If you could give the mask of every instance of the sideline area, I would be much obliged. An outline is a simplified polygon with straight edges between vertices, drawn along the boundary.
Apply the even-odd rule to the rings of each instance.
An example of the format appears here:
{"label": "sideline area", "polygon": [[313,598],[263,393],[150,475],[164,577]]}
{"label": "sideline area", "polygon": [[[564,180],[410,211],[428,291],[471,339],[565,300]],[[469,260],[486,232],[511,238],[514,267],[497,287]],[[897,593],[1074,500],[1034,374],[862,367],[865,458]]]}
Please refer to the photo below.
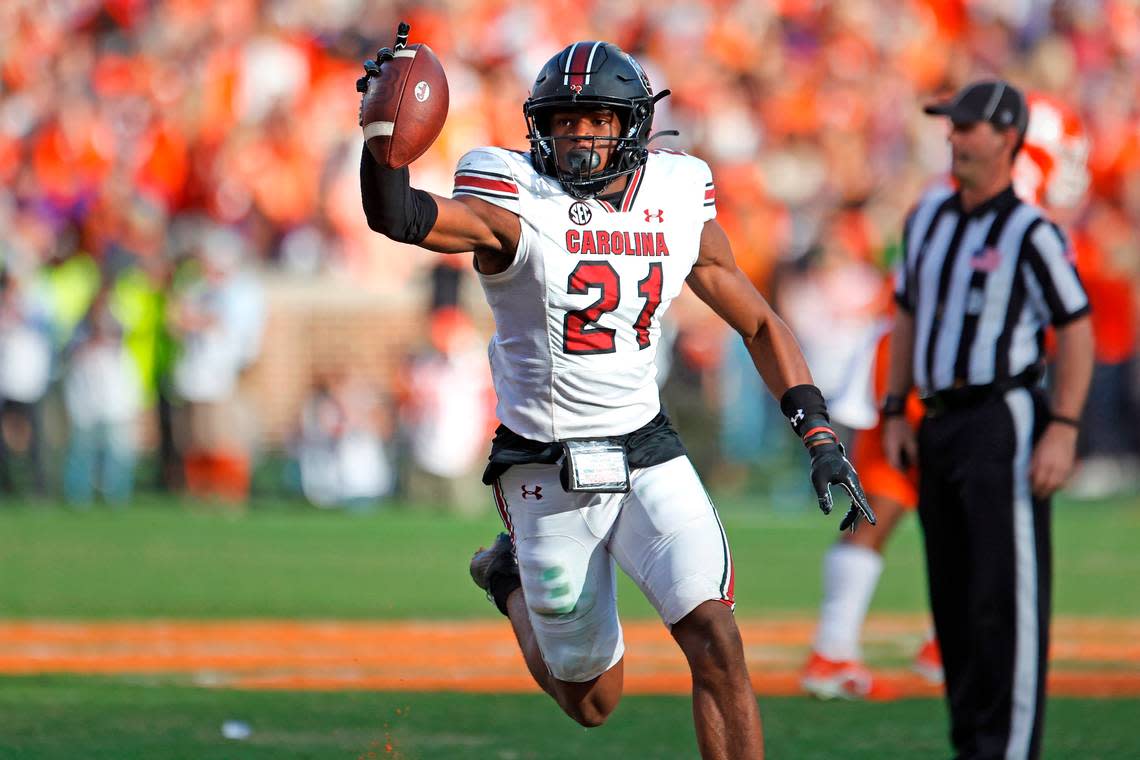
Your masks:
{"label": "sideline area", "polygon": [[[510,627],[502,621],[429,622],[259,621],[206,622],[168,621],[108,622],[0,621],[0,675],[66,674],[181,674],[201,686],[249,689],[425,691],[455,691],[489,693],[525,693],[537,691],[516,648]],[[1140,620],[1083,618],[1059,618],[1054,622],[1049,687],[1052,695],[1107,698],[1140,696]],[[810,618],[740,620],[755,691],[762,696],[799,695],[798,672],[810,644],[814,623]],[[625,623],[627,694],[688,694],[691,685],[685,661],[664,627],[650,620]],[[928,622],[922,615],[872,616],[865,631],[868,654],[876,676],[894,698],[937,696],[942,692],[909,671],[907,657],[925,633]]]}

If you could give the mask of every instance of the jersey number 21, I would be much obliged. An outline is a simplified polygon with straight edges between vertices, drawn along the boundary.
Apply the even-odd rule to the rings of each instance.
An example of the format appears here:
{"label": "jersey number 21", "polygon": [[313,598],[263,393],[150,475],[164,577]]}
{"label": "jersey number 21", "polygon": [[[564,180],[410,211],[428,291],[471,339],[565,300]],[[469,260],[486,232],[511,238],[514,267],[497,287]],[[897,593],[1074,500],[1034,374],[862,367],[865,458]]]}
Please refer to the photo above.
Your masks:
{"label": "jersey number 21", "polygon": [[[620,282],[618,273],[609,262],[582,261],[576,266],[568,277],[567,292],[571,294],[587,294],[594,288],[601,290],[598,299],[584,309],[566,312],[564,323],[564,353],[577,355],[611,353],[616,350],[615,329],[602,327],[597,324],[601,316],[618,309],[620,296]],[[646,300],[632,326],[635,332],[639,350],[650,346],[650,326],[655,312],[660,305],[663,281],[662,263],[650,263],[646,277],[638,282],[638,295]]]}

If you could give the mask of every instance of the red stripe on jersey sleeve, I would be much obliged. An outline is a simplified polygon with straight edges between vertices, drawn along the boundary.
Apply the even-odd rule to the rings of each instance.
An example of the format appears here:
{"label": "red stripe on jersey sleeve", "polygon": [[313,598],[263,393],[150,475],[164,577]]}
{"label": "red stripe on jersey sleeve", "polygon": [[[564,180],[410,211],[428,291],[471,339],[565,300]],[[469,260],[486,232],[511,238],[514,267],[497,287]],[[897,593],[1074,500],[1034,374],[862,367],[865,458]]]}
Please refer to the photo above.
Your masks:
{"label": "red stripe on jersey sleeve", "polygon": [[710,187],[705,190],[705,194],[704,198],[706,201],[711,200],[715,200],[715,187]]}
{"label": "red stripe on jersey sleeve", "polygon": [[517,184],[505,181],[470,175],[456,175],[454,181],[455,190],[467,187],[489,190],[514,194],[518,195],[518,189]]}
{"label": "red stripe on jersey sleeve", "polygon": [[622,201],[621,212],[627,212],[632,208],[633,202],[638,191],[642,177],[644,166],[638,168],[627,183],[627,187]]}

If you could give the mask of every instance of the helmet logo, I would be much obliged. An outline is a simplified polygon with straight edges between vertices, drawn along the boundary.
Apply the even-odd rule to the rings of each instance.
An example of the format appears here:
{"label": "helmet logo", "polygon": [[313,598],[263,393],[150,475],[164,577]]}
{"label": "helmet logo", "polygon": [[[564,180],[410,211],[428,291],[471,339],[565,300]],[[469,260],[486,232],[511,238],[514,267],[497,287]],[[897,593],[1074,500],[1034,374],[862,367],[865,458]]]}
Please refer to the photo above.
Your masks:
{"label": "helmet logo", "polygon": [[574,83],[569,85],[570,90],[577,94],[581,94],[583,87],[581,84]]}
{"label": "helmet logo", "polygon": [[575,201],[569,208],[569,217],[572,222],[579,225],[584,225],[589,223],[592,217],[592,213],[587,205],[579,201]]}
{"label": "helmet logo", "polygon": [[414,87],[414,94],[418,102],[425,102],[430,96],[430,87],[426,81],[421,81]]}

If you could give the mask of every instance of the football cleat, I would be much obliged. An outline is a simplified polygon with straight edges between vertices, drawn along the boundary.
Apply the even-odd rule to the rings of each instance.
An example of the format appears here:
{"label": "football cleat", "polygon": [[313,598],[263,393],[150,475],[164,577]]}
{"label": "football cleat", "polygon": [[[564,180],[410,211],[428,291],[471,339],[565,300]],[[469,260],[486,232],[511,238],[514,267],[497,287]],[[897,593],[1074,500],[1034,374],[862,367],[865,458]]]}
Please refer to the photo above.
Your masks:
{"label": "football cleat", "polygon": [[912,669],[928,682],[937,685],[942,684],[944,679],[943,667],[939,644],[936,638],[931,637],[926,640],[918,652],[912,665]]}
{"label": "football cleat", "polygon": [[859,661],[836,661],[828,659],[813,651],[801,675],[800,685],[809,694],[822,700],[837,699],[861,700],[872,696],[873,679],[870,671]]}
{"label": "football cleat", "polygon": [[494,602],[501,612],[506,615],[506,598],[513,590],[521,585],[518,567],[509,533],[504,532],[499,534],[490,548],[481,548],[475,552],[470,562],[470,574],[476,585],[486,592],[488,599]]}

